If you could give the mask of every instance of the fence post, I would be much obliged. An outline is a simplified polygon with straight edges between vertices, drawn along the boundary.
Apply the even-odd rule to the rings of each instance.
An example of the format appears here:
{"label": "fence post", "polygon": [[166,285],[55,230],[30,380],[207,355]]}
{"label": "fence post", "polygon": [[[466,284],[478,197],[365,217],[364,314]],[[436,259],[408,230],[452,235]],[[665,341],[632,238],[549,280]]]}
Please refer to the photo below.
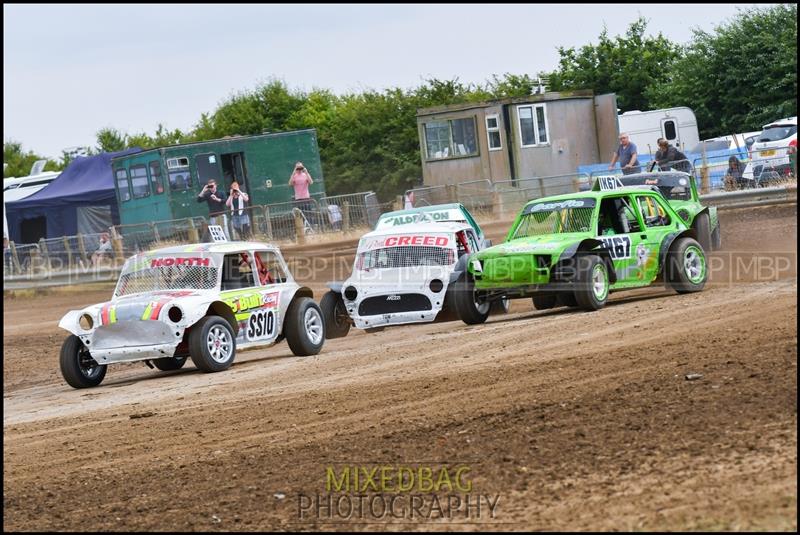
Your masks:
{"label": "fence post", "polygon": [[270,213],[269,206],[263,204],[263,211],[265,219],[266,228],[268,239],[273,242],[274,237],[272,226]]}
{"label": "fence post", "polygon": [[292,209],[294,217],[294,224],[295,228],[296,240],[297,244],[305,244],[305,231],[303,217],[302,213],[299,208],[295,208]]}
{"label": "fence post", "polygon": [[459,202],[457,189],[457,185],[450,183],[445,186],[447,193],[447,197],[451,203],[455,203]]}
{"label": "fence post", "polygon": [[18,255],[15,244],[12,240],[9,243],[12,261],[12,273],[16,271],[16,273],[21,273],[22,271],[19,261]]}
{"label": "fence post", "polygon": [[188,238],[190,243],[199,243],[200,241],[198,232],[194,224],[193,218],[189,217],[188,220],[188,232],[187,230]]}
{"label": "fence post", "polygon": [[114,251],[114,256],[115,264],[124,260],[123,244],[121,235],[117,233],[116,227],[112,226],[111,229],[112,239],[111,237],[112,247]]}
{"label": "fence post", "polygon": [[503,198],[501,192],[496,189],[492,192],[492,211],[493,215],[497,218],[502,218],[504,215]]}
{"label": "fence post", "polygon": [[50,271],[51,267],[49,253],[46,243],[44,238],[40,238],[39,243],[39,251],[43,254],[44,258],[44,266],[46,266],[46,271]]}
{"label": "fence post", "polygon": [[72,268],[73,262],[73,256],[68,237],[63,235],[62,241],[63,240],[65,251],[67,254],[67,258],[68,262],[67,266],[68,270]]}
{"label": "fence post", "polygon": [[572,181],[573,188],[573,192],[578,192],[580,187],[580,182],[577,176],[573,176]]}
{"label": "fence post", "polygon": [[540,177],[539,179],[540,191],[541,194],[540,197],[546,197],[546,190],[544,178]]}
{"label": "fence post", "polygon": [[77,236],[80,260],[83,262],[89,261],[88,260],[87,254],[85,246],[85,242],[82,234],[78,233]]}
{"label": "fence post", "polygon": [[160,240],[159,234],[157,229],[156,222],[151,222],[150,224],[152,228],[152,232],[155,239],[155,242],[159,242]]}
{"label": "fence post", "polygon": [[350,205],[349,201],[345,200],[342,204],[342,230],[346,232],[350,227]]}
{"label": "fence post", "polygon": [[704,143],[701,150],[702,157],[701,180],[701,193],[705,194],[709,192],[710,188],[709,175],[707,161],[707,155]]}

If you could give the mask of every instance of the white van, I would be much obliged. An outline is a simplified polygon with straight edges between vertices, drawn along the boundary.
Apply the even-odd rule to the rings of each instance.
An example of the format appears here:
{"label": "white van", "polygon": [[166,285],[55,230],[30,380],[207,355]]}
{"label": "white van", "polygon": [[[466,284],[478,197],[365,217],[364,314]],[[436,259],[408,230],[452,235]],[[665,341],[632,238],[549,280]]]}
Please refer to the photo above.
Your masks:
{"label": "white van", "polygon": [[665,138],[669,143],[684,152],[696,146],[700,141],[696,118],[694,113],[689,107],[677,107],[646,111],[629,111],[618,116],[619,133],[629,133],[631,142],[637,145],[638,154],[642,155],[647,154],[654,155],[658,148],[656,141],[661,137]]}

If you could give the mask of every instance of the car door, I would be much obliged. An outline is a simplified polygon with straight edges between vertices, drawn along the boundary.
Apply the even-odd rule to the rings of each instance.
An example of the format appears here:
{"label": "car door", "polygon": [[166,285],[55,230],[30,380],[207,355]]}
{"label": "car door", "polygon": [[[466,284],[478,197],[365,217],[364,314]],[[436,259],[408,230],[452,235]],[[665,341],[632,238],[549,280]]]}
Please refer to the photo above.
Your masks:
{"label": "car door", "polygon": [[643,225],[641,235],[643,240],[636,250],[637,268],[638,268],[637,277],[649,283],[655,279],[659,272],[658,257],[661,244],[667,234],[674,231],[675,222],[671,218],[668,210],[665,206],[665,200],[658,195],[636,195],[636,202]]}
{"label": "car door", "polygon": [[650,283],[639,276],[639,271],[637,263],[637,252],[646,240],[646,233],[642,232],[643,225],[637,210],[630,195],[614,195],[602,199],[600,210],[600,219],[597,239],[603,242],[611,257],[617,279],[612,288],[625,288],[643,286]]}

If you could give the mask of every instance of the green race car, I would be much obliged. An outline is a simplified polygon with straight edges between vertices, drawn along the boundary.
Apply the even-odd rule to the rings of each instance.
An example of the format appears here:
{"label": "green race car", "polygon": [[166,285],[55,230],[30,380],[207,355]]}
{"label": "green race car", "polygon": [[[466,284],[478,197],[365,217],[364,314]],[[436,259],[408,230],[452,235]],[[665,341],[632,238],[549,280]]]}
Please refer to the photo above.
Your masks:
{"label": "green race car", "polygon": [[661,193],[649,187],[625,187],[615,177],[599,177],[600,191],[589,191],[538,199],[527,203],[515,220],[504,243],[475,253],[469,259],[467,277],[460,288],[465,306],[458,308],[461,319],[468,324],[482,323],[486,318],[485,307],[468,306],[468,302],[491,302],[497,299],[532,297],[535,309],[546,309],[561,305],[596,310],[604,306],[611,291],[647,286],[663,280],[680,293],[702,291],[707,278],[707,267],[704,249],[697,240],[697,230],[686,223]]}
{"label": "green race car", "polygon": [[[625,186],[648,186],[657,188],[686,223],[696,231],[696,238],[706,251],[719,249],[721,245],[721,230],[716,207],[704,207],[700,201],[695,179],[692,175],[682,172],[669,171],[665,172],[650,172],[619,176],[620,183]],[[596,183],[593,189],[598,190],[600,186]]]}

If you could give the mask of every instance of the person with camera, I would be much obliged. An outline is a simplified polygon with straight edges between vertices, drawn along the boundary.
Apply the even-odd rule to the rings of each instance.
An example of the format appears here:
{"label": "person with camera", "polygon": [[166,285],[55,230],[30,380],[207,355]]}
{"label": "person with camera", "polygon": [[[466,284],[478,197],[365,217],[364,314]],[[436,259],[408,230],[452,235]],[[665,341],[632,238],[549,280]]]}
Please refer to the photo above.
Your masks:
{"label": "person with camera", "polygon": [[231,218],[233,229],[238,239],[247,240],[250,236],[250,220],[249,215],[246,209],[245,203],[249,203],[249,197],[245,192],[241,190],[238,182],[234,181],[231,186],[231,189],[226,204],[231,210]]}
{"label": "person with camera", "polygon": [[226,208],[226,196],[224,192],[218,189],[215,179],[209,179],[207,183],[197,197],[197,203],[207,202],[209,211],[209,225],[217,225],[221,226],[227,239],[228,235]]}
{"label": "person with camera", "polygon": [[304,212],[311,212],[313,206],[310,200],[309,186],[313,184],[313,180],[303,163],[298,161],[290,178],[288,184],[294,188],[294,199],[299,209]]}

